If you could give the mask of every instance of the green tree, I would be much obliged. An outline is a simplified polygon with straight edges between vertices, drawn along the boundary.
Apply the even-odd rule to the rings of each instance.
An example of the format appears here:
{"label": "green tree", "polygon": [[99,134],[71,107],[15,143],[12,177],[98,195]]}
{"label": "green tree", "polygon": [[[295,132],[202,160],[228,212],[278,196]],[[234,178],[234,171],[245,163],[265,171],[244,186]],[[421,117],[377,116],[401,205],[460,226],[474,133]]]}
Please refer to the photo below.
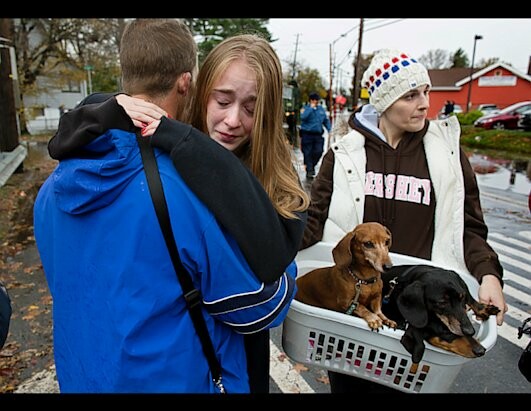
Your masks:
{"label": "green tree", "polygon": [[452,68],[457,68],[470,67],[470,63],[468,58],[466,54],[462,48],[460,48],[453,54],[452,59],[451,69]]}
{"label": "green tree", "polygon": [[271,42],[272,40],[271,34],[266,26],[269,20],[265,18],[214,18],[210,19],[196,18],[185,19],[185,21],[192,31],[196,39],[198,46],[198,53],[200,65],[208,53],[220,42],[224,39],[233,35],[249,33],[262,35],[267,40]]}
{"label": "green tree", "polygon": [[[322,98],[326,98],[327,94],[327,87],[324,86],[324,82],[318,70],[307,67],[301,67],[296,73],[296,80],[299,87],[301,103],[303,104],[308,101],[309,94],[313,92],[317,92]],[[287,79],[291,77],[290,73],[288,78],[285,72],[285,80],[287,84]]]}

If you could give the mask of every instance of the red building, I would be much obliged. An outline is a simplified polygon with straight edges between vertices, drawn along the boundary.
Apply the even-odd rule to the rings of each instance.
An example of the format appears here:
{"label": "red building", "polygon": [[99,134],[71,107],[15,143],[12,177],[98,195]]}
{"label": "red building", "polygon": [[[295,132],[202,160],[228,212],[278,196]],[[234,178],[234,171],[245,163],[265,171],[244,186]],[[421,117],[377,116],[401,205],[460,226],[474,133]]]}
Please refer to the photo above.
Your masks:
{"label": "red building", "polygon": [[467,104],[470,84],[470,110],[476,109],[479,104],[496,104],[500,109],[517,102],[531,100],[531,59],[527,74],[523,73],[504,63],[498,62],[482,69],[474,69],[472,77],[470,77],[470,68],[460,68],[428,70],[432,83],[432,88],[430,94],[430,107],[427,118],[434,119],[447,100],[453,100],[455,104],[460,105],[465,113]]}

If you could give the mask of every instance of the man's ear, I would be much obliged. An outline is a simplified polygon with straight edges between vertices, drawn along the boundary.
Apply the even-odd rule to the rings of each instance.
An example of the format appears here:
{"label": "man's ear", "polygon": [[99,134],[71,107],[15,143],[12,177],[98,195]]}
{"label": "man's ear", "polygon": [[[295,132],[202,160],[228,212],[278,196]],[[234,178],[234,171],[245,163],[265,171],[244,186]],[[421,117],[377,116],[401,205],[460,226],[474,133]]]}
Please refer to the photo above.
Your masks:
{"label": "man's ear", "polygon": [[183,95],[183,97],[187,95],[190,88],[191,80],[193,75],[189,72],[185,72],[180,75],[177,80],[177,89],[178,93]]}

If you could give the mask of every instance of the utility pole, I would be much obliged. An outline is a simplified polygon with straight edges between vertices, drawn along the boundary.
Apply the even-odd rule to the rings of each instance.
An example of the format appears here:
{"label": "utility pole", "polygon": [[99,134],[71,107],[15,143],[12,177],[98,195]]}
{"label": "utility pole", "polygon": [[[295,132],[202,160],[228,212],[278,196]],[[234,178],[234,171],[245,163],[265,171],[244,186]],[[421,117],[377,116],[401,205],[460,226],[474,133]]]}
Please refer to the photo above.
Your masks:
{"label": "utility pole", "polygon": [[474,62],[476,50],[476,46],[477,40],[480,40],[484,38],[480,35],[475,35],[474,38],[474,44],[473,49],[472,60],[470,68],[469,82],[468,87],[468,91],[466,107],[466,112],[467,114],[470,110],[471,106],[470,100],[471,102],[471,93],[473,76],[474,68]]}
{"label": "utility pole", "polygon": [[12,152],[19,144],[19,134],[17,124],[17,117],[15,101],[12,66],[11,56],[15,54],[12,40],[14,32],[13,19],[1,18],[0,21],[0,108],[0,152]]}
{"label": "utility pole", "polygon": [[353,107],[357,107],[360,93],[360,71],[361,65],[362,45],[363,29],[364,23],[364,19],[360,17],[359,31],[358,48],[355,66],[355,72],[353,88]]}
{"label": "utility pole", "polygon": [[296,63],[296,59],[298,47],[299,33],[297,33],[295,49],[293,62],[292,65],[292,73],[291,80],[294,80],[295,78]]}

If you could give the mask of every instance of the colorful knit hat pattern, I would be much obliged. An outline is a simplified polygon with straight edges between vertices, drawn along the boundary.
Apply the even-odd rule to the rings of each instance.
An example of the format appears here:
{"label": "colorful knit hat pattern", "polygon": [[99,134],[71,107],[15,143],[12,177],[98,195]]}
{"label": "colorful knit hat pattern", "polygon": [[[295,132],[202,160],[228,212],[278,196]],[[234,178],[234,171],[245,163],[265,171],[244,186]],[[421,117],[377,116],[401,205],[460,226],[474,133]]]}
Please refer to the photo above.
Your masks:
{"label": "colorful knit hat pattern", "polygon": [[431,81],[426,68],[415,59],[397,50],[384,49],[375,54],[368,68],[365,72],[362,78],[361,85],[367,88],[370,97],[369,101],[375,108],[380,115],[396,101],[409,91],[423,85],[431,85]]}

